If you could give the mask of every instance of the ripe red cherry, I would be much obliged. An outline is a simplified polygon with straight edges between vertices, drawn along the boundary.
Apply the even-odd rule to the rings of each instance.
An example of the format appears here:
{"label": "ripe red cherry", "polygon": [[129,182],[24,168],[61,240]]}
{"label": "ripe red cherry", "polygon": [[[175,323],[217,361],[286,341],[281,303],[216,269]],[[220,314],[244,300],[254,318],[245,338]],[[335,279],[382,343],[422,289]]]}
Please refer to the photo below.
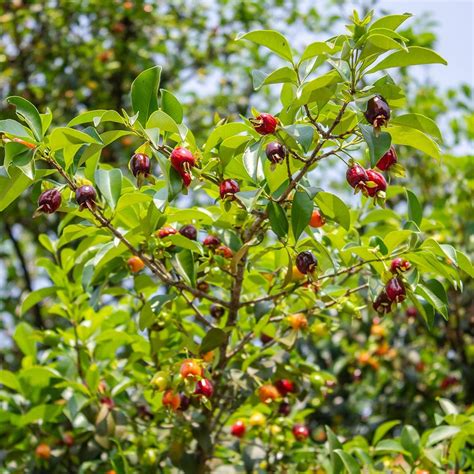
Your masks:
{"label": "ripe red cherry", "polygon": [[186,172],[181,172],[180,174],[184,185],[185,187],[189,187],[190,183],[191,185],[192,178],[191,174]]}
{"label": "ripe red cherry", "polygon": [[388,281],[385,288],[386,293],[389,301],[398,303],[404,301],[406,295],[406,291],[404,286],[402,282],[396,277]]}
{"label": "ripe red cherry", "polygon": [[150,158],[145,154],[141,153],[137,153],[132,156],[130,163],[130,169],[133,175],[136,177],[140,174],[146,177],[150,172],[151,167]]}
{"label": "ripe red cherry", "polygon": [[76,193],[75,194],[76,198],[76,202],[80,205],[81,210],[87,206],[87,204],[95,204],[95,199],[96,201],[97,194],[93,186],[87,185],[83,185],[76,189]]}
{"label": "ripe red cherry", "polygon": [[255,118],[250,119],[250,121],[254,127],[255,130],[262,135],[265,135],[274,133],[278,124],[278,119],[272,115],[267,113],[262,113]]}
{"label": "ripe red cherry", "polygon": [[231,434],[236,437],[241,438],[245,435],[246,427],[243,421],[239,420],[238,419],[231,427]]}
{"label": "ripe red cherry", "polygon": [[444,390],[450,387],[459,383],[459,381],[456,377],[452,376],[447,376],[441,381],[440,388]]}
{"label": "ripe red cherry", "polygon": [[213,385],[211,381],[205,378],[203,378],[196,383],[196,385],[194,393],[197,395],[204,396],[207,398],[211,398],[213,394],[214,390],[214,389]]}
{"label": "ripe red cherry", "polygon": [[408,271],[411,267],[411,263],[406,260],[402,258],[395,258],[391,263],[390,267],[390,271],[395,274],[399,274],[397,273]]}
{"label": "ripe red cherry", "polygon": [[214,304],[212,304],[210,308],[210,315],[217,319],[221,318],[224,314],[225,313],[225,309],[221,306]]}
{"label": "ripe red cherry", "polygon": [[180,234],[187,238],[191,240],[196,240],[197,238],[197,232],[196,228],[192,225],[187,225],[182,227],[179,231]]}
{"label": "ripe red cherry", "polygon": [[366,171],[367,173],[368,181],[375,183],[375,186],[368,186],[365,183],[364,190],[368,195],[368,196],[372,197],[376,196],[382,192],[385,192],[387,188],[387,184],[385,179],[383,175],[375,170],[370,169]]}
{"label": "ripe red cherry", "polygon": [[303,274],[313,273],[317,266],[318,262],[316,258],[311,251],[303,251],[298,254],[296,258],[296,265],[298,270]]}
{"label": "ripe red cherry", "polygon": [[294,393],[295,391],[295,386],[293,382],[291,380],[287,379],[281,379],[276,382],[275,385],[282,396],[286,396],[289,393]]}
{"label": "ripe red cherry", "polygon": [[388,104],[382,96],[376,95],[368,101],[367,105],[367,109],[364,115],[369,123],[377,128],[382,126],[386,124],[390,118],[390,108]]}
{"label": "ripe red cherry", "polygon": [[180,411],[186,411],[190,405],[191,401],[190,398],[185,395],[186,394],[180,393],[182,394],[179,394],[180,399],[180,403],[178,409]]}
{"label": "ripe red cherry", "polygon": [[286,158],[287,154],[287,150],[285,146],[278,142],[270,142],[266,147],[266,155],[269,160],[272,164],[277,164],[281,162]]}
{"label": "ripe red cherry", "polygon": [[201,377],[203,374],[203,369],[197,361],[193,359],[185,359],[181,365],[180,370],[180,374],[182,378],[190,378]]}
{"label": "ripe red cherry", "polygon": [[301,441],[302,441],[306,440],[309,436],[309,430],[305,425],[299,424],[295,424],[292,429],[292,432],[296,440]]}
{"label": "ripe red cherry", "polygon": [[363,184],[368,178],[366,170],[363,167],[356,163],[354,163],[346,172],[346,177],[347,181],[352,188],[356,189],[360,188]]}
{"label": "ripe red cherry", "polygon": [[287,416],[290,414],[291,410],[291,406],[288,402],[282,401],[284,402],[281,402],[278,409],[278,413],[283,416]]}
{"label": "ripe red cherry", "polygon": [[60,192],[55,188],[54,189],[50,189],[40,194],[38,201],[38,207],[37,212],[42,212],[48,214],[54,213],[60,206],[62,200]]}
{"label": "ripe red cherry", "polygon": [[209,235],[205,237],[203,241],[203,245],[209,248],[214,248],[219,246],[220,244],[221,243],[219,238],[213,235]]}
{"label": "ripe red cherry", "polygon": [[157,231],[155,235],[160,238],[164,238],[170,235],[173,235],[177,233],[177,230],[170,226],[165,226],[163,227]]}
{"label": "ripe red cherry", "polygon": [[239,192],[240,190],[239,184],[235,180],[231,179],[227,179],[220,183],[219,190],[221,199],[233,199],[235,194]]}
{"label": "ripe red cherry", "polygon": [[390,167],[397,163],[398,159],[397,154],[395,149],[392,145],[389,150],[382,156],[378,162],[377,161],[376,167],[381,170],[384,171],[388,170]]}
{"label": "ripe red cherry", "polygon": [[233,257],[233,251],[228,247],[224,245],[220,245],[216,250],[216,254],[220,255],[225,258],[227,258],[229,259]]}
{"label": "ripe red cherry", "polygon": [[374,302],[373,307],[375,311],[380,314],[385,314],[390,313],[391,309],[391,304],[392,302],[388,297],[384,289],[378,296]]}
{"label": "ripe red cherry", "polygon": [[170,156],[171,165],[181,174],[184,171],[189,171],[190,168],[196,166],[196,160],[193,154],[187,149],[183,147],[176,147],[172,152]]}

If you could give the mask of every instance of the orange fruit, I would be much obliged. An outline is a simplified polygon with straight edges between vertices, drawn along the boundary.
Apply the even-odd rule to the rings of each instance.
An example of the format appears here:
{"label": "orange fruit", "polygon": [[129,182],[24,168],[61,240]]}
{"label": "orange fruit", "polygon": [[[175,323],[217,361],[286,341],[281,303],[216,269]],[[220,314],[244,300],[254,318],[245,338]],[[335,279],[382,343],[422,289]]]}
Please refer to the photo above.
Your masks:
{"label": "orange fruit", "polygon": [[131,272],[133,273],[137,273],[141,271],[145,266],[143,261],[137,256],[133,256],[128,259],[127,263]]}
{"label": "orange fruit", "polygon": [[312,213],[309,225],[314,228],[318,228],[323,226],[326,222],[324,217],[318,210],[314,210]]}

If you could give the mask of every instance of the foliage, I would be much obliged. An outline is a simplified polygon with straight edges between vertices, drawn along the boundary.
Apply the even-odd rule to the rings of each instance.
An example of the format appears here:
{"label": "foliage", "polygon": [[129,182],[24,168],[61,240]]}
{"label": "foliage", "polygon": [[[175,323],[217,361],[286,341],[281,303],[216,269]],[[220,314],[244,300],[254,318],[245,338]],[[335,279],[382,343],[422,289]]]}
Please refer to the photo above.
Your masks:
{"label": "foliage", "polygon": [[[453,374],[445,363],[448,351],[459,351],[464,384],[472,384],[472,350],[462,334],[466,306],[459,291],[474,271],[464,249],[464,232],[449,237],[449,223],[462,221],[470,184],[461,179],[447,210],[444,191],[430,184],[431,208],[409,183],[427,171],[402,158],[412,152],[417,160],[436,160],[449,170],[437,124],[416,107],[407,105],[403,78],[399,83],[387,74],[371,76],[376,71],[445,60],[424,45],[409,44],[397,30],[410,15],[393,15],[376,19],[354,15],[347,33],[308,46],[297,54],[285,37],[273,30],[255,30],[240,36],[231,47],[245,49],[250,41],[273,52],[280,62],[275,71],[253,73],[255,88],[281,84],[279,124],[274,133],[258,134],[259,110],[251,120],[220,120],[202,143],[183,120],[184,110],[177,95],[159,85],[166,68],[148,67],[131,84],[130,110],[92,109],[51,130],[51,113],[18,96],[8,98],[18,116],[0,121],[4,144],[0,204],[1,211],[21,200],[28,188],[37,197],[41,191],[57,188],[63,197],[56,231],[53,217],[38,218],[52,225],[37,239],[49,255],[35,261],[49,281],[22,300],[13,337],[21,356],[0,373],[2,409],[0,429],[7,451],[4,466],[7,472],[150,472],[177,469],[187,472],[224,469],[272,471],[385,472],[389,468],[428,470],[432,472],[472,468],[473,412],[459,413],[452,401],[440,399],[444,416],[437,414],[436,396],[450,394],[463,404],[474,391],[462,393],[459,373]],[[408,177],[390,176],[385,209],[366,196],[351,198],[340,188],[346,177],[336,163],[354,160],[372,167],[395,143]],[[126,136],[138,143],[135,151],[152,157],[152,173],[138,178],[103,159],[109,146]],[[376,316],[371,304],[393,276],[389,263],[400,256],[413,265],[401,278],[410,304],[393,305],[389,316]],[[363,113],[374,94],[381,94],[391,106],[391,120],[381,130],[368,124]],[[192,357],[215,387],[209,398],[194,394],[197,379],[181,377],[180,366]],[[259,388],[283,379],[293,380],[296,393],[278,392],[270,404]],[[305,276],[295,270],[296,256],[309,249],[317,258],[317,272]],[[181,169],[171,164],[170,155],[176,147],[187,147],[197,159],[197,165]],[[162,406],[168,389],[191,397],[190,409],[178,411]],[[266,144],[277,139],[290,151],[281,164],[271,164],[265,154]],[[221,199],[218,186],[226,179],[237,180],[240,190],[232,199]],[[163,236],[158,233],[167,226],[179,229],[191,224],[197,228],[199,239],[186,238],[186,232]],[[77,189],[92,184],[100,197],[78,206]],[[310,440],[295,440],[290,431],[296,422],[310,426]],[[248,431],[242,439],[232,438],[228,432],[235,421],[243,419]],[[321,211],[327,223],[316,229],[309,225],[313,210]],[[41,442],[53,447],[49,459],[31,453]],[[328,167],[337,168],[339,185],[332,187],[325,176]],[[205,235],[215,235],[226,249],[203,245]],[[139,257],[146,269],[133,271],[132,256]],[[187,189],[182,173],[191,172],[194,180]],[[36,310],[37,328],[24,318]],[[284,398],[291,406],[286,417],[279,404]],[[404,420],[404,428],[388,420],[394,416]],[[434,350],[419,350],[431,339]]]}

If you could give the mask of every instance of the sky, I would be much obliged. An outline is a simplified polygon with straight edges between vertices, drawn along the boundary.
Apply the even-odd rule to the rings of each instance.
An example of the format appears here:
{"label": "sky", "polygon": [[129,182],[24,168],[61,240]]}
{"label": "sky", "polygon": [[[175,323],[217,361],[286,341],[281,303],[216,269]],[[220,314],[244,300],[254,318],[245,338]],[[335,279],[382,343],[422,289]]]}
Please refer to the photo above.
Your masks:
{"label": "sky", "polygon": [[377,10],[386,9],[394,13],[409,12],[420,18],[429,14],[436,23],[435,32],[439,36],[435,50],[448,61],[448,67],[440,65],[431,65],[427,68],[430,78],[444,88],[448,88],[464,82],[474,86],[474,0],[380,0],[377,5]]}

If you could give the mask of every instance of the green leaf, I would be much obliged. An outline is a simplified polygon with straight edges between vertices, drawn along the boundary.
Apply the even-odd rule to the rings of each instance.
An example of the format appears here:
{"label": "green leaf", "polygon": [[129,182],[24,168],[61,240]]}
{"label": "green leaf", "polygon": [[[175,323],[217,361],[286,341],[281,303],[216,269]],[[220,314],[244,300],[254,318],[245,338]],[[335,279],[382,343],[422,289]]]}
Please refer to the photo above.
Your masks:
{"label": "green leaf", "polygon": [[341,459],[345,467],[347,472],[350,474],[357,474],[361,473],[359,465],[357,462],[351,455],[340,449],[333,450]]}
{"label": "green leaf", "polygon": [[448,320],[447,308],[443,301],[439,299],[437,295],[433,293],[430,289],[423,285],[419,284],[414,292],[422,297],[437,311],[442,314],[445,319]]}
{"label": "green leaf", "polygon": [[412,65],[431,64],[442,64],[447,65],[447,61],[435,52],[427,48],[416,46],[411,46],[404,50],[397,51],[389,55],[368,71],[365,74],[370,74],[379,71],[395,67],[404,67]]}
{"label": "green leaf", "polygon": [[411,190],[405,189],[406,193],[408,206],[408,218],[417,224],[417,226],[420,226],[422,219],[422,215],[423,211],[422,207],[415,194]]}
{"label": "green leaf", "polygon": [[281,238],[285,238],[288,233],[289,227],[288,220],[285,212],[281,205],[275,202],[271,201],[267,206],[267,210],[269,217],[270,224],[273,231],[277,236]]}
{"label": "green leaf", "polygon": [[49,404],[42,404],[32,408],[25,414],[20,417],[19,426],[26,426],[35,423],[49,423],[55,421],[61,413],[63,409],[63,407],[59,405]]}
{"label": "green leaf", "polygon": [[205,153],[209,154],[213,148],[227,138],[237,135],[243,132],[252,133],[253,129],[245,123],[239,122],[233,123],[227,123],[219,126],[214,129],[209,136],[206,143],[205,148]]}
{"label": "green leaf", "polygon": [[300,63],[307,60],[317,56],[329,53],[334,52],[334,46],[329,43],[317,41],[307,46],[302,55],[300,61]]}
{"label": "green leaf", "polygon": [[388,440],[383,440],[379,442],[375,448],[375,452],[379,452],[384,451],[402,453],[407,453],[407,452],[402,446],[399,441],[392,439],[386,439]]}
{"label": "green leaf", "polygon": [[10,119],[0,120],[0,133],[5,133],[17,137],[29,139],[31,140],[32,138],[30,134],[26,128],[18,122],[14,120]]}
{"label": "green leaf", "polygon": [[455,415],[459,414],[459,410],[456,406],[451,400],[443,398],[439,398],[439,402],[441,407],[446,415]]}
{"label": "green leaf", "polygon": [[386,132],[381,132],[377,135],[375,134],[373,126],[364,124],[359,124],[359,127],[366,142],[367,143],[370,156],[371,166],[374,167],[378,161],[389,149],[391,145],[391,135]]}
{"label": "green leaf", "polygon": [[0,385],[2,385],[11,389],[18,392],[21,392],[21,386],[18,380],[16,375],[14,373],[7,370],[0,370]]}
{"label": "green leaf", "polygon": [[399,420],[392,420],[394,421],[389,421],[382,424],[378,426],[374,434],[373,440],[372,441],[372,445],[375,446],[385,435],[387,433],[395,426],[401,423],[400,422]]}
{"label": "green leaf", "polygon": [[430,433],[426,443],[427,446],[432,446],[438,443],[447,439],[451,438],[461,431],[461,428],[458,426],[439,426]]}
{"label": "green leaf", "polygon": [[15,105],[17,115],[25,121],[28,125],[32,131],[37,141],[41,141],[44,135],[43,130],[42,121],[38,110],[32,103],[25,99],[21,97],[16,96],[12,96],[7,98],[7,103]]}
{"label": "green leaf", "polygon": [[175,95],[169,91],[165,89],[160,89],[161,99],[161,107],[165,113],[166,113],[178,124],[182,123],[183,119],[183,109],[181,104]]}
{"label": "green leaf", "polygon": [[418,433],[414,427],[409,425],[403,427],[400,438],[401,444],[411,455],[414,460],[417,460],[420,454],[420,446],[419,448],[420,441],[420,437]]}
{"label": "green leaf", "polygon": [[295,241],[298,241],[299,237],[310,221],[314,205],[311,199],[305,191],[297,191],[294,196],[291,211],[291,218],[293,234]]}
{"label": "green leaf", "polygon": [[341,78],[337,71],[333,70],[306,83],[301,86],[297,93],[297,98],[295,102],[294,100],[294,105],[302,105],[310,103],[317,100],[320,93],[321,89],[327,88],[327,86],[341,82]]}
{"label": "green leaf", "polygon": [[273,30],[257,30],[243,34],[239,34],[236,39],[238,41],[244,39],[265,47],[271,50],[284,59],[293,62],[293,56],[287,39],[281,34]]}
{"label": "green leaf", "polygon": [[138,113],[138,121],[144,126],[152,113],[158,109],[158,91],[162,69],[161,66],[155,66],[140,73],[132,83],[131,88],[131,101],[134,115]]}
{"label": "green leaf", "polygon": [[93,110],[91,111],[85,112],[79,115],[73,119],[68,123],[68,127],[72,127],[78,125],[90,122],[93,122],[96,128],[100,123],[105,122],[112,122],[124,124],[124,118],[117,112],[113,110]]}
{"label": "green leaf", "polygon": [[23,300],[20,311],[20,315],[22,315],[34,306],[45,299],[45,298],[49,296],[56,295],[58,290],[57,286],[50,286],[33,291]]}
{"label": "green leaf", "polygon": [[340,224],[344,229],[349,230],[351,225],[351,221],[350,212],[346,204],[337,196],[333,194],[326,192],[319,192],[316,194],[315,201],[316,203],[324,215],[334,220]]}
{"label": "green leaf", "polygon": [[200,353],[203,354],[207,353],[220,346],[226,339],[227,335],[222,329],[218,328],[212,328],[207,333],[203,339],[200,346]]}
{"label": "green leaf", "polygon": [[110,170],[102,169],[98,169],[95,173],[95,178],[96,184],[102,195],[105,199],[108,205],[114,210],[119,199],[121,194],[122,184],[122,173],[120,169],[116,168]]}
{"label": "green leaf", "polygon": [[154,323],[155,319],[155,315],[153,311],[149,302],[148,302],[143,305],[143,306],[140,312],[139,321],[139,329],[143,331],[143,330],[147,329]]}
{"label": "green leaf", "polygon": [[389,125],[387,128],[387,132],[391,135],[393,144],[404,145],[410,146],[419,150],[435,158],[440,158],[440,150],[437,143],[424,133],[414,128],[398,125]]}
{"label": "green leaf", "polygon": [[146,123],[146,128],[149,129],[157,128],[163,131],[173,133],[180,135],[180,130],[177,124],[171,116],[161,110],[157,110],[152,113]]}
{"label": "green leaf", "polygon": [[306,153],[310,148],[313,140],[314,134],[314,128],[310,125],[297,124],[284,127],[284,129],[302,148]]}
{"label": "green leaf", "polygon": [[341,473],[344,466],[340,457],[336,454],[335,450],[342,450],[342,445],[333,431],[328,427],[330,426],[325,426],[326,431],[329,444],[329,450],[332,470],[332,474],[337,474]]}
{"label": "green leaf", "polygon": [[264,178],[263,165],[260,156],[262,142],[259,139],[259,141],[250,145],[245,151],[243,155],[243,162],[245,169],[251,178],[255,181],[259,181]]}
{"label": "green leaf", "polygon": [[404,22],[409,18],[412,17],[412,14],[404,13],[406,14],[397,14],[389,15],[382,17],[378,19],[370,26],[369,31],[378,28],[386,28],[391,30],[395,30]]}
{"label": "green leaf", "polygon": [[390,123],[393,125],[401,125],[407,127],[414,128],[420,131],[428,134],[437,139],[442,140],[441,132],[436,123],[431,119],[423,115],[414,113],[410,113],[391,118]]}
{"label": "green leaf", "polygon": [[195,287],[196,281],[196,274],[193,255],[191,251],[187,249],[184,249],[176,255],[176,261],[177,263],[176,268],[179,273],[185,280],[189,284],[193,287]]}
{"label": "green leaf", "polygon": [[259,90],[263,85],[275,84],[280,83],[290,83],[297,84],[297,79],[296,72],[291,68],[285,66],[274,71],[268,74],[261,71],[257,70],[252,71],[253,85],[255,90]]}
{"label": "green leaf", "polygon": [[202,245],[198,242],[189,239],[178,233],[178,234],[171,235],[167,237],[167,241],[168,241],[179,247],[187,249],[200,254],[203,254],[203,249]]}
{"label": "green leaf", "polygon": [[36,357],[36,343],[33,337],[34,329],[30,325],[25,322],[20,322],[16,327],[13,337],[17,345],[22,352],[26,356],[31,356],[34,360]]}

